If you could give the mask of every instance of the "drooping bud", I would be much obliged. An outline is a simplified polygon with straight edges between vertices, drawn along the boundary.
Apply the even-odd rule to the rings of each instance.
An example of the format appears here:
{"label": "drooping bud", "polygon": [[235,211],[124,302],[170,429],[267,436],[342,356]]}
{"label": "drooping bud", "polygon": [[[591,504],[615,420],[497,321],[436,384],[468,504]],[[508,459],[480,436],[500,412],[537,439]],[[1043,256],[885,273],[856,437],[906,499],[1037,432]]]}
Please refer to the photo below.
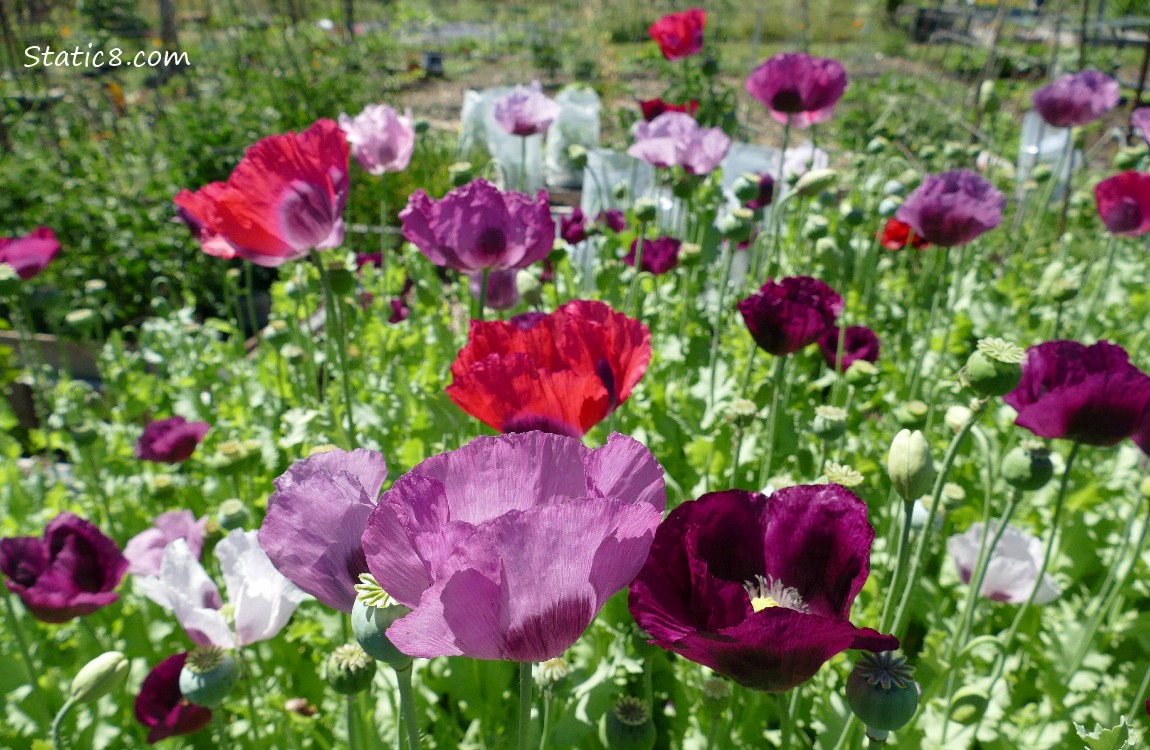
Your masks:
{"label": "drooping bud", "polygon": [[655,726],[646,703],[641,699],[629,696],[623,696],[617,700],[611,710],[605,715],[602,727],[601,739],[608,750],[652,750],[657,739]]}
{"label": "drooping bud", "polygon": [[392,623],[410,612],[407,607],[395,603],[370,574],[360,574],[361,583],[356,584],[357,596],[351,615],[352,630],[356,639],[365,652],[375,659],[391,666],[398,671],[411,666],[412,658],[398,650],[385,634]]}
{"label": "drooping bud", "polygon": [[846,684],[846,699],[853,713],[866,725],[869,735],[878,741],[885,741],[889,732],[898,730],[907,724],[916,713],[919,699],[919,688],[913,677],[914,668],[907,664],[905,657],[889,652],[867,653],[856,663]]}
{"label": "drooping bud", "polygon": [[970,355],[963,372],[963,377],[973,390],[982,397],[1002,396],[1011,392],[1020,382],[1022,371],[1021,363],[1025,358],[1025,351],[1015,344],[996,338],[989,338],[978,341],[977,350]]}
{"label": "drooping bud", "polygon": [[239,679],[239,668],[233,654],[215,646],[199,646],[190,652],[179,677],[179,687],[181,692],[191,703],[208,708],[217,708],[233,690]]}
{"label": "drooping bud", "polygon": [[935,472],[928,442],[920,431],[904,429],[898,433],[892,442],[888,456],[887,465],[888,474],[896,491],[907,503],[928,494],[932,486]]}
{"label": "drooping bud", "polygon": [[1046,485],[1053,476],[1053,466],[1048,449],[1043,444],[1027,442],[1009,451],[1003,459],[1001,471],[1004,480],[1013,487],[1025,491],[1036,491]]}
{"label": "drooping bud", "polygon": [[803,198],[813,197],[834,186],[838,178],[838,172],[833,169],[825,168],[811,170],[802,175],[795,184],[793,190],[796,195]]}
{"label": "drooping bud", "polygon": [[130,668],[130,661],[119,651],[110,651],[97,656],[80,669],[72,681],[70,699],[75,702],[93,702],[114,691],[125,681]]}
{"label": "drooping bud", "polygon": [[352,695],[365,691],[371,684],[377,669],[375,660],[358,644],[345,644],[336,648],[326,662],[326,679],[335,691],[343,695]]}

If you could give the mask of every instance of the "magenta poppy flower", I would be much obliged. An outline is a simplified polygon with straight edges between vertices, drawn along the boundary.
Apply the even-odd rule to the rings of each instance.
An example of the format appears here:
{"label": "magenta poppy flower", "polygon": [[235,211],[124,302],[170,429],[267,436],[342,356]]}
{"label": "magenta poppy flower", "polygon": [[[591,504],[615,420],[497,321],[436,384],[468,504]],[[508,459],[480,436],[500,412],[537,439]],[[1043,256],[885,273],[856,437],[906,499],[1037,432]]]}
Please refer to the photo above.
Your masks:
{"label": "magenta poppy flower", "polygon": [[[642,247],[641,269],[654,275],[660,275],[674,269],[679,264],[679,254],[682,244],[680,240],[670,237],[661,237],[654,239],[644,239]],[[639,247],[639,239],[632,241],[630,251],[622,260],[626,265],[634,267]]]}
{"label": "magenta poppy flower", "polygon": [[394,298],[390,300],[391,313],[388,320],[389,324],[395,325],[407,319],[411,313],[410,309],[402,298]]}
{"label": "magenta poppy flower", "polygon": [[1119,83],[1112,78],[1092,68],[1081,72],[1062,76],[1052,83],[1035,91],[1032,96],[1033,105],[1038,114],[1048,125],[1065,128],[1082,126],[1099,119],[1118,105],[1120,94]]}
{"label": "magenta poppy flower", "polygon": [[693,8],[683,12],[665,15],[649,27],[648,32],[652,39],[658,44],[665,60],[672,61],[695,55],[702,51],[706,14],[703,9]]}
{"label": "magenta poppy flower", "polygon": [[818,340],[819,348],[830,369],[837,369],[837,357],[840,336],[843,336],[842,358],[842,371],[846,371],[855,361],[862,360],[873,363],[879,359],[881,344],[874,331],[864,326],[851,326],[846,329],[844,336],[840,327],[831,327]]}
{"label": "magenta poppy flower", "polygon": [[[487,295],[485,299],[486,307],[496,310],[504,310],[513,308],[520,304],[521,299],[518,291],[517,280],[519,269],[490,272],[487,284]],[[469,288],[474,298],[479,299],[482,282],[482,273],[470,275]]]}
{"label": "magenta poppy flower", "polygon": [[362,540],[370,571],[384,590],[413,611],[390,626],[386,636],[406,655],[429,658],[448,654],[536,663],[559,656],[577,640],[607,600],[632,580],[645,560],[667,499],[662,469],[642,443],[614,433],[603,448],[588,449],[576,438],[537,432],[477,438],[462,448],[424,460],[385,492],[370,517]]}
{"label": "magenta poppy flower", "polygon": [[329,119],[321,119],[303,132],[267,137],[251,146],[226,182],[214,182],[193,193],[184,189],[173,199],[198,235],[205,253],[225,258],[239,256],[261,266],[274,267],[306,256],[312,249],[324,250],[341,246],[344,235],[342,216],[348,193],[349,146],[337,123]]}
{"label": "magenta poppy flower", "polygon": [[847,88],[847,76],[841,63],[835,59],[816,58],[804,53],[779,53],[767,60],[749,75],[744,84],[747,92],[766,107],[773,118],[779,122],[803,129],[828,120],[832,117],[835,106]]}
{"label": "magenta poppy flower", "polygon": [[379,251],[368,253],[356,253],[355,258],[357,272],[369,265],[376,268],[381,268],[383,261],[383,253]]}
{"label": "magenta poppy flower", "polygon": [[118,600],[118,595],[114,591],[124,576],[129,564],[115,543],[92,524],[68,512],[58,514],[46,527],[43,537],[9,537],[0,539],[0,570],[7,578],[8,589],[19,596],[32,615],[45,622],[62,623],[93,612]]}
{"label": "magenta poppy flower", "polygon": [[344,132],[352,154],[361,168],[373,175],[403,171],[409,166],[414,149],[415,133],[411,110],[407,109],[402,117],[391,107],[381,104],[367,106],[360,114],[353,118],[343,113],[339,116],[339,126]]}
{"label": "magenta poppy flower", "polygon": [[350,613],[356,596],[355,585],[368,569],[360,539],[388,475],[383,454],[362,448],[350,452],[334,449],[313,455],[294,464],[274,482],[276,489],[268,501],[267,512],[258,533],[259,544],[277,570],[299,588],[331,608]]}
{"label": "magenta poppy flower", "polygon": [[1098,183],[1094,190],[1098,212],[1103,222],[1112,234],[1125,236],[1140,236],[1150,230],[1150,174],[1131,171],[1126,171]]}
{"label": "magenta poppy flower", "polygon": [[189,459],[210,428],[207,422],[187,422],[183,417],[177,416],[148,423],[137,443],[135,450],[135,458],[160,463],[179,463]]}
{"label": "magenta poppy flower", "polygon": [[639,103],[643,119],[649,122],[664,113],[670,111],[681,112],[694,116],[698,109],[698,100],[693,99],[686,103],[680,104],[676,104],[665,101],[660,98],[649,100],[640,100]]}
{"label": "magenta poppy flower", "polygon": [[1006,202],[1005,196],[979,175],[971,170],[956,170],[937,175],[927,174],[920,185],[908,195],[904,203],[898,210],[895,218],[909,225],[917,235],[932,244],[945,247],[965,245],[983,233],[996,227],[1001,223]]}
{"label": "magenta poppy flower", "polygon": [[626,217],[623,211],[615,209],[610,209],[601,212],[597,215],[595,220],[596,224],[606,227],[615,233],[622,232],[626,227]]}
{"label": "magenta poppy flower", "polygon": [[530,88],[519,85],[514,90],[497,100],[493,106],[493,117],[503,130],[512,135],[525,137],[546,132],[551,125],[560,114],[561,108],[559,104],[544,94],[538,81],[533,81]]}
{"label": "magenta poppy flower", "polygon": [[719,127],[703,128],[689,115],[679,112],[666,112],[650,122],[640,122],[635,132],[635,142],[628,150],[628,154],[658,168],[682,167],[688,173],[697,175],[706,174],[714,170],[721,162],[730,148],[731,140]]}
{"label": "magenta poppy flower", "polygon": [[143,682],[135,701],[136,721],[148,728],[147,743],[153,744],[165,738],[195,733],[206,727],[212,721],[211,709],[192,704],[184,697],[179,687],[179,678],[189,653],[183,652],[164,659],[151,670]]}
{"label": "magenta poppy flower", "polygon": [[1128,353],[1121,347],[1102,340],[1090,347],[1074,341],[1060,340],[1043,343],[1028,349],[1020,384],[1003,399],[1019,413],[1014,423],[1041,437],[1051,439],[1062,438],[1093,446],[1112,446],[1129,437],[1145,452],[1150,453],[1150,377],[1129,362]]}
{"label": "magenta poppy flower", "polygon": [[588,219],[580,207],[575,207],[570,214],[561,217],[560,224],[560,237],[569,244],[574,245],[587,239],[589,235]]}
{"label": "magenta poppy flower", "polygon": [[1131,116],[1131,123],[1132,127],[1140,132],[1143,139],[1150,145],[1150,107],[1140,107],[1135,109]]}
{"label": "magenta poppy flower", "polygon": [[761,349],[777,356],[793,353],[818,340],[828,329],[832,329],[837,318],[844,308],[841,296],[822,281],[812,277],[802,276],[785,278],[777,282],[770,278],[758,292],[739,302],[737,306],[749,331]]}
{"label": "magenta poppy flower", "polygon": [[812,678],[824,662],[848,648],[881,651],[898,649],[897,638],[853,625],[849,619],[851,605],[868,578],[870,552],[875,533],[867,518],[866,504],[847,489],[831,484],[789,487],[767,495],[739,490],[711,493],[678,506],[659,527],[647,561],[630,588],[629,608],[639,626],[650,635],[652,643],[710,668],[748,688],[771,692],[784,692]]}
{"label": "magenta poppy flower", "polygon": [[179,538],[185,541],[190,552],[196,559],[200,559],[207,520],[207,515],[196,520],[194,513],[189,510],[163,512],[155,519],[154,526],[138,534],[129,541],[124,550],[124,556],[129,561],[128,573],[135,575],[152,576],[159,576],[164,549]]}
{"label": "magenta poppy flower", "polygon": [[21,280],[28,280],[41,273],[60,251],[60,245],[53,231],[49,227],[40,226],[27,235],[15,238],[0,238],[0,264],[6,264],[12,267]]}
{"label": "magenta poppy flower", "polygon": [[441,199],[432,201],[422,189],[413,192],[406,208],[400,213],[403,235],[435,264],[469,274],[485,269],[496,270],[523,268],[546,257],[554,246],[555,226],[551,216],[546,192],[540,191],[535,199],[518,192],[503,192],[486,180],[476,180],[451,191]]}

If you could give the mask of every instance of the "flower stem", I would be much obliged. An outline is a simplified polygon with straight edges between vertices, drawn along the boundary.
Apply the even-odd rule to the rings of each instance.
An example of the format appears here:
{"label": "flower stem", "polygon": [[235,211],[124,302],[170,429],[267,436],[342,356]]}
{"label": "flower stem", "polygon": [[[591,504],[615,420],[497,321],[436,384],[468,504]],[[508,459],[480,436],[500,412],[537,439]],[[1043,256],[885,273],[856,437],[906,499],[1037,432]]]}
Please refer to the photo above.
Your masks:
{"label": "flower stem", "polygon": [[[636,242],[636,253],[634,265],[634,275],[629,287],[625,303],[625,309],[630,310],[633,300],[638,300],[638,288],[639,278],[642,271],[642,259],[645,240],[646,226],[646,222],[640,222],[639,229],[639,233]],[[639,319],[642,306],[641,299],[635,303],[634,318]]]}
{"label": "flower stem", "polygon": [[357,750],[359,745],[356,727],[358,722],[357,709],[354,694],[345,695],[345,703],[347,730],[347,743],[348,750]]}
{"label": "flower stem", "polygon": [[900,590],[900,581],[905,572],[911,547],[909,540],[913,514],[914,505],[913,501],[903,501],[904,510],[901,531],[897,551],[897,556],[895,564],[887,591],[880,621],[882,627],[887,623],[894,601],[894,593]]}
{"label": "flower stem", "polygon": [[[779,199],[782,193],[786,152],[790,133],[790,122],[789,117],[784,125],[783,134],[775,183],[773,189],[771,218],[769,224],[769,234],[766,254],[770,257],[768,271],[775,266],[775,254],[779,246],[778,235],[781,225],[781,219],[782,207]],[[751,277],[753,283],[758,281],[762,262],[761,256],[754,258]]]}
{"label": "flower stem", "polygon": [[69,750],[71,747],[71,741],[65,738],[61,733],[63,722],[75,705],[74,699],[69,698],[57,713],[52,723],[50,731],[51,745],[54,750]]}
{"label": "flower stem", "polygon": [[489,278],[491,273],[490,269],[485,267],[481,273],[481,280],[480,291],[476,303],[476,310],[472,318],[478,321],[483,321],[488,291]]}
{"label": "flower stem", "polygon": [[409,750],[419,750],[421,746],[420,734],[416,712],[414,694],[412,686],[413,665],[409,666],[402,670],[396,670],[396,676],[399,690],[400,708],[407,734]]}
{"label": "flower stem", "polygon": [[549,693],[543,696],[542,721],[542,730],[540,739],[539,750],[546,750],[549,737],[551,716],[551,705],[552,701]]}
{"label": "flower stem", "polygon": [[518,724],[518,750],[527,750],[532,700],[532,662],[519,662],[519,684],[520,692]]}
{"label": "flower stem", "polygon": [[724,243],[725,259],[719,290],[718,303],[716,311],[710,351],[710,383],[709,406],[713,414],[715,409],[716,376],[717,366],[717,354],[721,329],[723,321],[725,298],[734,256],[734,250],[729,241]]}
{"label": "flower stem", "polygon": [[212,720],[217,738],[217,743],[220,750],[224,750],[229,746],[225,723],[222,708],[217,708],[211,712],[212,716]]}
{"label": "flower stem", "polygon": [[45,698],[36,679],[37,671],[25,638],[21,622],[12,604],[10,596],[4,595],[3,597],[8,618],[23,662],[27,671],[28,683],[36,697],[45,719],[49,718],[51,714]]}
{"label": "flower stem", "polygon": [[777,356],[773,375],[772,398],[768,420],[765,455],[758,479],[759,488],[764,487],[770,475],[778,420],[778,413],[780,406],[780,397],[783,386],[787,356]]}
{"label": "flower stem", "polygon": [[[311,250],[312,257],[319,271],[324,291],[329,323],[334,322],[337,339],[334,343],[334,348],[339,359],[341,385],[345,404],[348,447],[353,449],[357,443],[354,421],[350,381],[350,370],[347,363],[346,338],[342,315],[332,287],[329,274],[316,251]],[[332,329],[329,325],[325,331],[330,342],[332,334]]]}

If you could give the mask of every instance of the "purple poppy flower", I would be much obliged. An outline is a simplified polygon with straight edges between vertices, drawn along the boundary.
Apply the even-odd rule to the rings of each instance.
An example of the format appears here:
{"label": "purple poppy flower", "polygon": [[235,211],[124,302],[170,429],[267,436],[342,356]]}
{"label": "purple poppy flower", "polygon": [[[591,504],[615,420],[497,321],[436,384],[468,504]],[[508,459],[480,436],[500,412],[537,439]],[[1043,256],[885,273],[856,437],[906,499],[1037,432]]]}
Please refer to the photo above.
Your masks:
{"label": "purple poppy flower", "polygon": [[[1039,539],[1008,525],[995,548],[991,550],[984,580],[980,591],[981,595],[994,601],[1021,604],[1027,601],[1038,579],[1038,573],[1042,566],[1043,554],[1042,545]],[[982,523],[975,523],[963,534],[950,537],[947,541],[947,550],[954,561],[962,582],[969,584],[983,543],[984,527]],[[1044,574],[1043,581],[1037,592],[1034,603],[1041,605],[1054,601],[1061,593],[1061,589],[1050,575]],[[991,526],[991,535],[995,533],[996,527]]]}
{"label": "purple poppy flower", "polygon": [[7,578],[8,589],[19,596],[31,614],[44,622],[61,623],[93,612],[118,600],[118,595],[114,591],[128,569],[128,562],[114,542],[92,524],[68,512],[63,512],[46,525],[43,537],[9,537],[0,539],[0,570]]}
{"label": "purple poppy flower", "polygon": [[390,300],[391,313],[388,320],[389,324],[394,325],[405,320],[409,317],[411,311],[402,298],[394,298]]}
{"label": "purple poppy flower", "polygon": [[1103,222],[1112,234],[1124,236],[1140,236],[1150,230],[1150,174],[1131,171],[1126,171],[1104,180],[1096,185],[1094,191],[1098,213]]}
{"label": "purple poppy flower", "polygon": [[667,498],[661,468],[646,447],[628,437],[613,433],[604,447],[591,451],[575,438],[537,432],[478,438],[458,450],[427,459],[395,483],[372,512],[362,541],[370,570],[385,592],[414,611],[391,625],[386,635],[402,653],[425,658],[447,655],[535,662],[559,656],[577,640],[609,597],[631,582],[646,557]]}
{"label": "purple poppy flower", "polygon": [[1093,446],[1112,446],[1129,437],[1145,452],[1150,453],[1150,377],[1129,362],[1128,353],[1121,347],[1103,340],[1089,347],[1074,341],[1058,340],[1033,346],[1028,350],[1020,384],[1003,399],[1019,413],[1014,423],[1029,430],[1039,437],[1054,439],[1062,438]]}
{"label": "purple poppy flower", "polygon": [[862,360],[873,363],[878,360],[880,353],[880,342],[874,331],[864,326],[849,326],[844,335],[839,327],[830,328],[819,338],[818,345],[830,369],[837,369],[837,357],[840,337],[843,337],[842,348],[843,359],[841,368],[845,373],[855,361]]}
{"label": "purple poppy flower", "polygon": [[536,311],[528,311],[511,317],[508,322],[514,325],[521,331],[527,332],[548,318],[548,314]]}
{"label": "purple poppy flower", "polygon": [[488,181],[476,180],[451,191],[442,199],[434,201],[421,189],[413,193],[406,208],[400,213],[403,235],[435,264],[469,274],[485,269],[496,270],[523,268],[546,257],[554,245],[555,227],[551,216],[546,192],[540,191],[535,199],[518,192],[502,192]]}
{"label": "purple poppy flower", "polygon": [[377,104],[368,106],[354,119],[342,112],[337,122],[345,134],[353,156],[361,167],[370,174],[378,176],[386,173],[403,171],[409,166],[414,148],[415,133],[411,110],[407,109],[404,116],[400,116],[397,111],[387,105]]}
{"label": "purple poppy flower", "polygon": [[927,174],[920,185],[908,196],[894,217],[913,228],[916,235],[935,245],[947,247],[967,244],[983,233],[996,227],[1001,223],[1006,202],[1005,196],[975,172],[968,170],[956,170],[936,175]]}
{"label": "purple poppy flower", "polygon": [[493,108],[494,120],[509,134],[524,137],[546,132],[551,125],[560,114],[561,108],[559,104],[544,94],[538,81],[533,81],[530,88],[519,85],[512,91],[495,102]]}
{"label": "purple poppy flower", "polygon": [[[670,237],[661,237],[654,239],[645,239],[642,246],[641,270],[648,272],[654,275],[660,275],[674,269],[679,264],[679,254],[682,244],[680,240]],[[625,264],[634,267],[640,241],[636,238],[631,245],[630,252],[622,259]]]}
{"label": "purple poppy flower", "polygon": [[779,122],[803,129],[831,118],[835,106],[846,90],[847,76],[841,63],[837,60],[812,57],[804,53],[780,53],[767,60],[747,77],[745,87],[749,94],[765,106],[773,118]]}
{"label": "purple poppy flower", "polygon": [[570,214],[562,217],[560,221],[560,237],[569,244],[574,245],[585,240],[589,235],[588,221],[586,216],[580,207],[575,207]]}
{"label": "purple poppy flower", "polygon": [[714,170],[726,155],[732,140],[719,128],[701,128],[695,119],[688,114],[672,111],[660,115],[651,121],[640,123],[635,132],[635,142],[628,150],[628,154],[658,168],[682,167],[688,173],[698,175],[706,174]]}
{"label": "purple poppy flower", "polygon": [[148,423],[137,443],[134,454],[137,459],[161,463],[180,463],[191,457],[199,443],[210,429],[210,425],[205,422],[196,422],[188,423],[183,417],[177,416]]}
{"label": "purple poppy flower", "polygon": [[211,722],[212,714],[210,709],[192,704],[185,699],[179,687],[179,677],[188,656],[186,651],[166,658],[154,667],[144,680],[135,701],[136,721],[148,728],[147,743],[152,744],[170,737],[195,733],[206,727]]}
{"label": "purple poppy flower", "polygon": [[1140,132],[1144,140],[1150,145],[1150,107],[1140,107],[1135,109],[1131,116],[1131,123],[1132,127]]}
{"label": "purple poppy flower", "polygon": [[1100,118],[1118,105],[1120,94],[1119,83],[1112,78],[1092,68],[1079,73],[1064,75],[1051,84],[1041,88],[1033,93],[1032,100],[1035,109],[1044,122],[1055,127],[1068,128],[1086,125]]}
{"label": "purple poppy flower", "polygon": [[383,253],[380,251],[369,253],[356,253],[355,259],[357,271],[361,270],[365,267],[370,265],[376,268],[381,268],[383,261]]}
{"label": "purple poppy flower", "polygon": [[614,209],[602,211],[595,218],[596,223],[607,227],[612,231],[617,233],[623,231],[626,227],[626,217],[624,211]]}
{"label": "purple poppy flower", "polygon": [[787,277],[776,283],[772,278],[756,293],[738,303],[738,307],[751,334],[760,348],[777,356],[793,353],[818,340],[834,323],[843,308],[842,297],[822,281],[812,277]]}
{"label": "purple poppy flower", "polygon": [[[519,269],[511,269],[504,271],[495,271],[490,273],[487,284],[487,296],[485,300],[486,307],[497,310],[512,309],[521,302],[517,284]],[[473,296],[478,299],[481,288],[482,274],[472,274],[470,277],[469,288]]]}
{"label": "purple poppy flower", "polygon": [[275,567],[297,586],[331,608],[350,613],[356,596],[355,586],[361,573],[369,572],[360,540],[387,476],[387,468],[383,455],[375,451],[359,449],[350,452],[334,449],[316,454],[294,464],[274,482],[276,490],[268,501],[267,512],[258,534],[260,544]]}
{"label": "purple poppy flower", "polygon": [[135,575],[159,576],[164,549],[172,542],[178,539],[184,539],[192,555],[198,560],[201,556],[207,516],[202,517],[197,521],[193,512],[189,510],[163,512],[155,519],[154,526],[133,537],[127,544],[124,550],[124,556],[129,562],[128,573]]}
{"label": "purple poppy flower", "polygon": [[866,504],[844,487],[833,484],[788,487],[768,496],[739,490],[711,493],[678,506],[659,527],[647,561],[630,588],[629,610],[656,645],[710,668],[748,688],[772,692],[787,691],[813,677],[824,662],[848,648],[882,651],[899,648],[896,637],[857,627],[849,621],[851,605],[868,578],[870,549],[876,533],[868,522]]}
{"label": "purple poppy flower", "polygon": [[60,245],[53,231],[49,227],[40,226],[26,236],[14,238],[0,238],[0,264],[10,265],[21,280],[28,280],[41,273],[60,251]]}

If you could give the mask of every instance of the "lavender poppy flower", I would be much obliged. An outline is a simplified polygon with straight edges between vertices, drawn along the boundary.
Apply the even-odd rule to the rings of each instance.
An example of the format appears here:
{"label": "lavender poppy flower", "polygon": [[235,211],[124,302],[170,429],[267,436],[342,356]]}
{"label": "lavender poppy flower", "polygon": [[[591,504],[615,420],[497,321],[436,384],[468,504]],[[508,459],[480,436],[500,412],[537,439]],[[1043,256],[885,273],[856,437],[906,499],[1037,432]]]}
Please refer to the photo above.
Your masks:
{"label": "lavender poppy flower", "polygon": [[7,578],[8,589],[19,596],[32,615],[45,622],[62,623],[93,612],[118,600],[118,595],[113,591],[123,578],[128,563],[115,543],[92,524],[68,512],[62,512],[45,527],[43,538],[29,537],[9,537],[0,539],[0,570]]}
{"label": "lavender poppy flower", "polygon": [[849,326],[843,335],[840,327],[829,328],[819,339],[818,345],[830,369],[837,369],[837,358],[840,336],[843,340],[841,370],[845,372],[855,361],[862,360],[873,363],[879,359],[881,344],[874,331],[864,326]]}
{"label": "lavender poppy flower", "polygon": [[1098,213],[1103,222],[1111,233],[1122,236],[1140,236],[1150,230],[1150,174],[1126,171],[1102,181],[1096,185],[1094,191]]}
{"label": "lavender poppy flower", "polygon": [[184,697],[179,687],[179,677],[188,656],[186,651],[166,658],[152,669],[144,680],[135,701],[136,721],[148,728],[147,743],[152,744],[170,737],[195,733],[206,727],[211,722],[212,714],[210,709],[189,703]]}
{"label": "lavender poppy flower", "polygon": [[1041,437],[1051,439],[1063,438],[1088,445],[1112,446],[1129,437],[1145,452],[1150,453],[1150,377],[1129,362],[1128,354],[1122,347],[1103,341],[1088,347],[1075,341],[1060,340],[1043,343],[1028,349],[1021,380],[1017,388],[1003,398],[1019,413],[1014,423]]}
{"label": "lavender poppy flower", "polygon": [[1001,223],[1006,202],[1005,196],[975,172],[968,170],[957,170],[935,175],[927,174],[918,188],[911,192],[895,215],[897,219],[911,226],[916,235],[935,245],[947,247],[967,244],[983,233],[996,227]]}
{"label": "lavender poppy flower", "polygon": [[176,540],[165,548],[159,577],[139,577],[136,584],[146,596],[175,615],[190,639],[198,645],[214,645],[227,650],[274,638],[286,624],[306,594],[277,571],[259,545],[256,532],[236,529],[216,545],[215,551],[225,582],[231,618],[222,609],[224,604],[218,588],[192,554],[184,540]]}
{"label": "lavender poppy flower", "polygon": [[612,434],[603,448],[589,450],[577,439],[537,431],[492,437],[479,437],[460,449],[425,460],[386,491],[371,515],[362,541],[371,573],[389,595],[413,611],[391,625],[386,635],[401,652],[418,657],[465,655],[473,658],[542,661],[560,655],[576,641],[609,597],[632,581],[646,557],[666,500],[662,469],[644,446],[628,437]]}
{"label": "lavender poppy flower", "polygon": [[[979,594],[994,601],[1021,604],[1027,601],[1035,585],[1043,558],[1042,544],[1038,538],[1008,525],[995,548],[991,550],[985,577]],[[969,584],[983,542],[984,528],[983,523],[975,523],[963,534],[950,537],[947,541],[947,550],[954,561],[962,582]],[[1033,602],[1042,605],[1054,601],[1061,593],[1061,589],[1050,575],[1046,574]],[[992,526],[989,533],[994,534],[997,528]]]}
{"label": "lavender poppy flower", "polygon": [[15,238],[0,238],[0,264],[10,265],[21,280],[28,280],[41,273],[59,253],[60,245],[54,233],[49,227],[40,226],[26,236]]}
{"label": "lavender poppy flower", "polygon": [[[497,310],[512,309],[521,302],[517,284],[519,269],[511,269],[503,271],[490,272],[487,284],[487,296],[485,300],[486,307]],[[478,299],[480,293],[482,281],[482,274],[472,274],[470,277],[469,288],[473,296]]]}
{"label": "lavender poppy flower", "polygon": [[404,116],[400,116],[396,110],[383,104],[367,105],[361,114],[353,118],[342,112],[337,122],[345,134],[353,156],[362,169],[375,176],[390,172],[401,172],[409,166],[414,148],[415,133],[411,110],[407,109]]}
{"label": "lavender poppy flower", "polygon": [[648,559],[630,588],[629,607],[638,625],[651,635],[652,643],[712,669],[746,687],[769,692],[784,692],[812,678],[824,662],[848,648],[882,651],[899,648],[897,638],[855,626],[849,620],[851,605],[868,578],[870,549],[875,533],[868,521],[865,503],[844,487],[832,484],[784,488],[768,496],[739,490],[711,493],[676,507],[658,529]]}
{"label": "lavender poppy flower", "polygon": [[793,353],[818,340],[834,323],[843,308],[842,297],[822,281],[811,277],[787,277],[776,283],[772,278],[756,293],[738,303],[738,308],[751,334],[760,348],[777,356]]}
{"label": "lavender poppy flower", "polygon": [[518,192],[502,192],[488,181],[477,180],[449,192],[442,200],[434,201],[421,189],[413,193],[406,208],[400,213],[403,235],[435,264],[469,274],[485,269],[496,270],[523,268],[546,257],[554,246],[555,230],[545,191],[540,191],[535,199]]}
{"label": "lavender poppy flower", "polygon": [[162,463],[180,463],[191,457],[199,443],[210,429],[210,425],[205,422],[187,422],[183,417],[177,416],[148,423],[137,443],[134,454],[137,459]]}
{"label": "lavender poppy flower", "polygon": [[688,173],[698,175],[706,174],[714,170],[726,155],[732,140],[719,128],[701,128],[694,118],[684,113],[671,111],[658,116],[653,121],[640,123],[635,132],[635,142],[628,150],[628,154],[658,168],[682,167]]}
{"label": "lavender poppy flower", "polygon": [[274,482],[276,490],[268,501],[267,512],[258,533],[259,543],[276,569],[298,587],[331,608],[350,613],[356,596],[355,585],[368,569],[360,539],[387,476],[387,468],[383,454],[362,448],[350,452],[334,449],[313,455],[294,464]]}
{"label": "lavender poppy flower", "polygon": [[1119,101],[1120,87],[1114,79],[1094,69],[1088,69],[1078,73],[1064,75],[1051,84],[1035,91],[1032,96],[1033,105],[1038,114],[1048,125],[1064,128],[1082,126],[1097,120],[1116,107]]}
{"label": "lavender poppy flower", "polygon": [[124,556],[129,561],[128,573],[135,575],[159,576],[163,552],[167,545],[181,538],[187,543],[189,551],[198,560],[202,551],[207,515],[197,521],[193,512],[189,510],[163,512],[155,519],[154,526],[133,537],[127,544],[124,550]]}
{"label": "lavender poppy flower", "polygon": [[[656,275],[660,275],[674,269],[679,264],[679,254],[682,244],[680,240],[670,237],[661,237],[654,239],[645,239],[642,246],[641,270]],[[629,253],[622,259],[624,264],[634,267],[639,246],[639,239],[632,241]]]}
{"label": "lavender poppy flower", "polygon": [[1131,123],[1132,127],[1140,132],[1144,140],[1150,145],[1150,107],[1140,107],[1135,109],[1131,116]]}
{"label": "lavender poppy flower", "polygon": [[538,81],[533,81],[530,88],[519,85],[514,90],[495,102],[493,108],[494,120],[509,134],[524,137],[546,132],[562,110],[559,104],[544,94]]}
{"label": "lavender poppy flower", "polygon": [[773,118],[779,122],[803,129],[831,118],[835,106],[847,88],[847,76],[841,63],[837,60],[812,57],[804,53],[780,53],[767,60],[747,77],[745,87],[749,94],[765,106]]}

